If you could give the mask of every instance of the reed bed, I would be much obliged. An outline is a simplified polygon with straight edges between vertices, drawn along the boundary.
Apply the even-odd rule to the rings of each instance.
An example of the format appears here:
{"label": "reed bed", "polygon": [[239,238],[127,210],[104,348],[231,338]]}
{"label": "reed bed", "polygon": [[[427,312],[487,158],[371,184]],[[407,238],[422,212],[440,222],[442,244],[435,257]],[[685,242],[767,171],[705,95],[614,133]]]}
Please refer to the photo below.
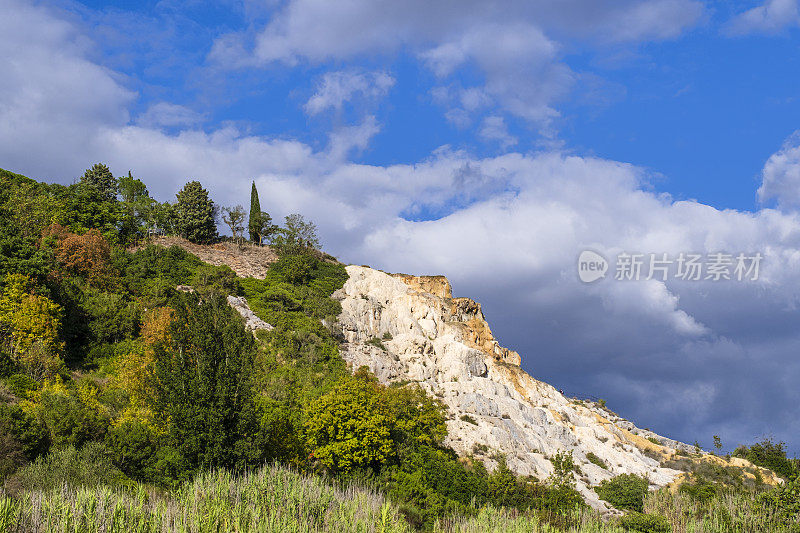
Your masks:
{"label": "reed bed", "polygon": [[268,466],[254,472],[235,475],[221,470],[201,474],[177,491],[164,495],[142,488],[130,491],[101,486],[96,488],[63,486],[47,491],[31,491],[16,499],[0,495],[0,530],[12,533],[104,533],[108,532],[143,533],[177,532],[186,533],[262,533],[307,533],[335,531],[365,533],[403,533],[412,531],[407,523],[380,494],[355,487],[339,489],[327,484],[321,478],[303,475],[278,466]]}
{"label": "reed bed", "polygon": [[[101,486],[61,486],[46,490],[27,491],[14,498],[0,492],[0,531],[12,533],[157,533],[168,532],[191,533],[306,533],[327,532],[382,533],[410,533],[412,529],[395,506],[375,490],[353,485],[338,486],[321,477],[302,474],[273,464],[251,472],[236,474],[220,470],[201,474],[174,491],[166,493],[140,486],[130,489]],[[661,490],[647,495],[644,507],[646,513],[667,517],[673,533],[800,533],[800,518],[785,519],[760,505],[755,492],[721,493],[702,504],[685,494]],[[604,519],[596,512],[585,508],[551,516],[505,510],[487,506],[471,517],[456,516],[437,522],[432,533],[621,533],[627,530],[615,519]]]}

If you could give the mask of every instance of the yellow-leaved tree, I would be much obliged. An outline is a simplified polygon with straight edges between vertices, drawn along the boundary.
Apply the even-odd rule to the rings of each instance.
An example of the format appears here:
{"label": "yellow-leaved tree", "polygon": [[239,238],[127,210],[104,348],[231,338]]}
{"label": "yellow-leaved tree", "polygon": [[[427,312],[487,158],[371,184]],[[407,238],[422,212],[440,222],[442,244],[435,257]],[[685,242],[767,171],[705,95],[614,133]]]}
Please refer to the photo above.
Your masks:
{"label": "yellow-leaved tree", "polygon": [[32,279],[20,274],[8,274],[4,281],[4,287],[0,301],[0,330],[4,347],[14,361],[33,377],[39,379],[57,373],[63,364],[62,356],[64,345],[59,339],[62,310],[60,306],[48,298],[34,293]]}
{"label": "yellow-leaved tree", "polygon": [[308,445],[315,457],[326,467],[335,472],[347,472],[355,468],[371,466],[378,466],[386,461],[393,451],[389,420],[383,411],[381,403],[380,386],[373,381],[354,377],[347,377],[342,380],[327,394],[319,398],[306,409],[305,433]]}
{"label": "yellow-leaved tree", "polygon": [[129,405],[117,421],[118,425],[134,418],[154,427],[154,419],[149,400],[154,397],[153,378],[155,361],[153,345],[166,341],[173,312],[169,307],[160,307],[144,312],[140,342],[136,348],[118,357],[116,361],[116,372],[115,381],[118,386],[126,392],[129,398]]}

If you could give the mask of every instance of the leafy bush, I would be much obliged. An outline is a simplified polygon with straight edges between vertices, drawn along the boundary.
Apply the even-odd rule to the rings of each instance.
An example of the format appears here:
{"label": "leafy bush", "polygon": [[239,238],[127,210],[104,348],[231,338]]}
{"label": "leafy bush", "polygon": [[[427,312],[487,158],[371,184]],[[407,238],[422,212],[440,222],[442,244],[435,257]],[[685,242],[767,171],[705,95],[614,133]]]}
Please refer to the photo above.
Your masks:
{"label": "leafy bush", "polygon": [[800,475],[795,475],[793,479],[780,486],[774,488],[759,495],[758,500],[764,508],[775,511],[778,516],[787,521],[800,521]]}
{"label": "leafy bush", "polygon": [[613,506],[618,509],[628,510],[640,512],[643,510],[643,500],[648,491],[648,482],[645,478],[632,474],[621,474],[610,479],[602,481],[600,485],[594,488],[600,498],[608,502]]}
{"label": "leafy bush", "polygon": [[588,452],[586,456],[589,461],[594,464],[600,467],[600,468],[607,469],[607,466],[605,462],[592,452]]}
{"label": "leafy bush", "polygon": [[6,489],[13,494],[19,494],[23,491],[44,490],[61,487],[67,485],[72,487],[87,486],[95,487],[101,485],[128,485],[130,481],[113,464],[105,447],[99,443],[90,443],[80,449],[70,446],[53,452],[39,458],[33,463],[20,469],[6,481]]}
{"label": "leafy bush", "polygon": [[681,484],[679,490],[682,493],[689,495],[692,499],[702,503],[706,503],[715,497],[718,493],[718,486],[711,482],[702,479],[696,482],[686,482]]}
{"label": "leafy bush", "polygon": [[5,434],[9,439],[8,445],[10,450],[15,449],[17,443],[28,462],[47,452],[50,444],[49,435],[45,426],[34,417],[25,412],[19,405],[0,405],[0,435]]}
{"label": "leafy bush", "polygon": [[631,511],[619,519],[619,525],[629,531],[635,531],[645,533],[668,533],[672,530],[669,522],[665,517],[651,514],[644,514],[640,512]]}
{"label": "leafy bush", "polygon": [[29,400],[23,404],[23,409],[38,420],[40,424],[47,428],[51,444],[56,447],[79,446],[89,441],[102,439],[109,424],[108,415],[96,399],[97,389],[88,383],[75,387],[63,383],[59,378],[54,381],[46,382],[41,389],[34,392]]}
{"label": "leafy bush", "polygon": [[744,458],[754,464],[771,470],[785,479],[789,479],[799,472],[798,465],[786,456],[785,443],[781,442],[775,443],[769,438],[765,438],[762,442],[756,443],[749,447],[745,446],[740,446],[735,449],[732,456]]}
{"label": "leafy bush", "polygon": [[377,337],[373,337],[366,342],[366,344],[371,345],[383,351],[386,351],[386,348],[381,339]]}
{"label": "leafy bush", "polygon": [[40,385],[36,380],[29,376],[24,374],[13,374],[3,380],[4,382],[14,395],[21,398],[27,398],[30,393],[38,389]]}

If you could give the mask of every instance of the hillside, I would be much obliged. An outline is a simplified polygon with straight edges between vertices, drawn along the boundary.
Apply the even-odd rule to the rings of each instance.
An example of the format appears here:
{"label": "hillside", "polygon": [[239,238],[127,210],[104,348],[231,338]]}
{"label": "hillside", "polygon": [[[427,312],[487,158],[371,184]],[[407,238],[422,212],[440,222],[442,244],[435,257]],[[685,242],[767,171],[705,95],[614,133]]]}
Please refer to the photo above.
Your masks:
{"label": "hillside", "polygon": [[[555,387],[534,378],[520,368],[521,355],[497,343],[478,303],[466,297],[453,297],[450,283],[445,276],[417,276],[385,273],[365,266],[346,266],[348,280],[332,295],[343,307],[336,323],[336,336],[342,341],[340,352],[352,371],[365,366],[383,383],[418,383],[428,395],[439,399],[449,408],[447,445],[463,456],[475,456],[493,469],[497,453],[504,455],[512,472],[544,481],[554,473],[550,458],[561,452],[571,452],[580,471],[575,484],[585,500],[600,511],[611,509],[591,488],[622,473],[647,477],[651,490],[670,485],[705,463],[741,471],[743,477],[754,480],[757,476],[769,485],[781,483],[773,472],[737,457],[724,461],[710,453],[695,455],[695,447],[638,427],[597,403],[564,397]],[[225,264],[242,273],[245,259],[260,265],[274,260],[272,250],[246,249],[239,258],[233,246],[198,246],[173,237],[159,242],[177,245],[215,265]],[[264,276],[257,270],[250,270],[245,273],[256,278]]]}
{"label": "hillside", "polygon": [[[70,186],[43,183],[0,169],[0,529],[16,531],[282,531],[287,528],[299,531],[670,531],[703,530],[790,531],[800,522],[797,461],[787,458],[784,444],[767,440],[718,456],[636,427],[601,404],[566,397],[521,369],[523,357],[534,369],[537,354],[520,354],[499,345],[477,302],[454,295],[446,277],[390,274],[363,266],[346,266],[321,251],[316,226],[299,214],[287,215],[280,226],[261,210],[247,228],[254,245],[243,238],[245,214],[241,206],[221,208],[234,238],[220,238],[216,215],[220,209],[198,181],[189,181],[171,202],[157,202],[133,175],[116,178],[100,163]],[[259,206],[254,185],[250,205]]]}

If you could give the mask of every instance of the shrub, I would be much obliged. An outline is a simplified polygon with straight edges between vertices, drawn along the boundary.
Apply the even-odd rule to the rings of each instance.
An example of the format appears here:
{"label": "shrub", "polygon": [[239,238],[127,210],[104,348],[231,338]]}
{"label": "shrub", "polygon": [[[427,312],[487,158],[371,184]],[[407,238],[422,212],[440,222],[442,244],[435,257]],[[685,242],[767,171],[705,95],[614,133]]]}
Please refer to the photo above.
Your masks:
{"label": "shrub", "polygon": [[671,527],[669,521],[663,516],[648,514],[632,511],[625,515],[619,519],[619,525],[629,531],[635,531],[645,533],[667,533],[671,531]]}
{"label": "shrub", "polygon": [[14,449],[14,442],[18,443],[27,460],[33,460],[40,455],[47,452],[50,443],[47,429],[35,418],[24,411],[17,405],[0,405],[0,435],[5,434],[14,440],[9,442],[10,449]]}
{"label": "shrub", "polygon": [[80,449],[70,446],[38,458],[35,462],[20,469],[7,480],[6,487],[12,494],[19,494],[23,491],[46,490],[67,485],[72,487],[87,486],[95,487],[101,485],[125,485],[130,483],[121,471],[114,466],[105,447],[99,443],[90,443]]}
{"label": "shrub", "polygon": [[270,270],[274,275],[278,275],[282,281],[296,285],[301,285],[305,283],[310,279],[314,265],[314,259],[308,255],[304,254],[287,254],[281,256],[279,260],[271,266]]}
{"label": "shrub", "polygon": [[600,498],[606,501],[618,509],[630,510],[640,512],[643,510],[643,501],[644,497],[647,493],[649,484],[645,478],[632,474],[622,474],[607,480],[603,480],[600,485],[594,488]]}
{"label": "shrub", "polygon": [[77,275],[96,285],[108,284],[110,273],[111,248],[108,242],[99,231],[93,229],[82,235],[67,233],[58,246],[56,253],[56,258],[67,273]]}
{"label": "shrub", "polygon": [[786,457],[785,443],[781,442],[775,443],[769,438],[765,438],[762,442],[756,443],[749,447],[745,446],[740,446],[735,449],[732,456],[744,458],[754,464],[771,470],[785,479],[789,479],[798,473],[798,468],[790,459]]}
{"label": "shrub", "polygon": [[704,503],[708,502],[716,496],[718,492],[717,485],[711,482],[703,480],[699,480],[693,483],[687,482],[681,484],[679,490],[680,492],[688,495],[693,499],[699,502]]}
{"label": "shrub", "polygon": [[154,469],[158,444],[154,430],[141,420],[129,419],[111,428],[106,435],[105,444],[113,463],[131,478],[146,481],[151,481],[157,478],[159,473]]}
{"label": "shrub", "polygon": [[472,417],[469,415],[465,415],[460,416],[460,420],[475,425],[479,425],[477,421]]}
{"label": "shrub", "polygon": [[39,388],[39,384],[36,380],[25,374],[13,374],[4,380],[5,384],[14,395],[21,398],[27,398],[29,394]]}
{"label": "shrub", "polygon": [[78,446],[92,440],[102,440],[109,423],[107,416],[103,411],[96,398],[97,389],[88,383],[75,388],[65,386],[58,377],[55,381],[45,383],[41,389],[33,393],[31,399],[23,403],[23,408],[33,416],[47,429],[51,444],[57,448],[69,445]]}
{"label": "shrub", "polygon": [[575,483],[573,472],[577,470],[577,466],[574,461],[571,451],[558,451],[550,460],[554,468],[549,480],[549,484],[554,487],[574,487]]}
{"label": "shrub", "polygon": [[592,452],[588,452],[586,456],[589,461],[594,464],[600,467],[600,468],[607,469],[607,466],[605,462]]}
{"label": "shrub", "polygon": [[393,448],[390,431],[390,422],[380,403],[380,386],[372,380],[344,377],[332,391],[309,405],[306,411],[305,433],[308,445],[316,459],[333,472],[348,472],[355,468],[368,467],[379,468],[393,452]]}
{"label": "shrub", "polygon": [[647,440],[656,445],[660,445],[660,442],[654,437],[648,437]]}
{"label": "shrub", "polygon": [[386,348],[381,339],[376,337],[372,338],[365,343],[380,349],[386,352]]}
{"label": "shrub", "polygon": [[788,522],[792,520],[800,521],[800,475],[796,475],[793,479],[782,485],[762,493],[758,496],[758,500],[761,505],[766,508],[771,507],[778,515],[781,518]]}

